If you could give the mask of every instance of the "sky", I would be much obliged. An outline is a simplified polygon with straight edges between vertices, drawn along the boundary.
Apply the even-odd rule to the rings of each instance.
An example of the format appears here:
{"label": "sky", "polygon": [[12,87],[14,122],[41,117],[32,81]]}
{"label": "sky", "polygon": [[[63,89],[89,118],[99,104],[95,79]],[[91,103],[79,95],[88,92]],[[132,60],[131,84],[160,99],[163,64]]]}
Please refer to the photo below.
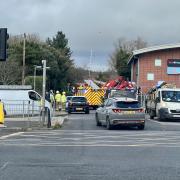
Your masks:
{"label": "sky", "polygon": [[38,34],[42,40],[46,40],[47,37],[53,37],[59,31],[63,31],[69,40],[69,46],[73,52],[72,57],[74,60],[76,66],[80,66],[87,69],[98,70],[103,71],[109,68],[108,61],[115,48],[115,45],[120,38],[125,38],[128,40],[132,40],[140,37],[145,40],[148,44],[150,46],[163,44],[176,43],[180,42],[180,9],[180,0],[27,0],[0,0],[0,27],[8,27],[8,33],[12,35],[19,35],[25,33],[31,34],[32,33]]}

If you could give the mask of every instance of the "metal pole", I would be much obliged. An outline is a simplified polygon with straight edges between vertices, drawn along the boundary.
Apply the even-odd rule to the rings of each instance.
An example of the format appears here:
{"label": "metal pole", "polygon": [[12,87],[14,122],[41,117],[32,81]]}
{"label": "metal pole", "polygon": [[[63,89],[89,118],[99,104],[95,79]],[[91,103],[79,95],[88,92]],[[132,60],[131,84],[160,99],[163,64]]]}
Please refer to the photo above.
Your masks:
{"label": "metal pole", "polygon": [[91,79],[91,70],[90,67],[91,69],[92,57],[92,48],[91,50],[90,56],[89,69],[89,79]]}
{"label": "metal pole", "polygon": [[43,94],[42,99],[42,119],[44,125],[45,122],[45,98],[46,84],[46,60],[42,60],[43,68],[43,89],[42,96]]}
{"label": "metal pole", "polygon": [[36,88],[35,89],[36,84],[35,80],[36,82],[36,67],[35,65],[34,74],[34,92]]}
{"label": "metal pole", "polygon": [[24,32],[23,45],[23,61],[22,74],[22,85],[26,84],[25,83],[25,54],[26,40],[26,35]]}

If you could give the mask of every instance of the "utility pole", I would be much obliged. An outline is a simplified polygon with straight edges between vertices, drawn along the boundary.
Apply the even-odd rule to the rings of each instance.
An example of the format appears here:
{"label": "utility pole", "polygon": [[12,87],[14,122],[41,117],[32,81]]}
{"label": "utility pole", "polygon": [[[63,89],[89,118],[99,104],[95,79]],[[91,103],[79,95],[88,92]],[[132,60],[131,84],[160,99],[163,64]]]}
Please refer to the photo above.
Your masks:
{"label": "utility pole", "polygon": [[26,35],[24,32],[23,43],[23,61],[22,74],[22,85],[26,84],[25,83],[25,55],[26,41]]}

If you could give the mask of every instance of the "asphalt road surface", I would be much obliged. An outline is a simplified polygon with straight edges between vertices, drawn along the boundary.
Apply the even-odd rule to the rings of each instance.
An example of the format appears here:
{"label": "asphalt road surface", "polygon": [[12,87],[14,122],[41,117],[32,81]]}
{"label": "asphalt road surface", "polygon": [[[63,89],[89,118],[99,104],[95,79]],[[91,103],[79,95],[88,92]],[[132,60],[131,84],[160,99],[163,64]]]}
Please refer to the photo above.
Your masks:
{"label": "asphalt road surface", "polygon": [[0,180],[55,180],[135,180],[180,180],[180,122],[159,122],[156,120],[147,120],[145,130],[138,130],[134,128],[118,128],[114,130],[108,130],[104,127],[95,127],[94,110],[89,115],[83,114],[73,114],[69,116],[63,127],[59,130],[48,130],[28,132],[22,132],[14,134],[10,136],[0,136]]}

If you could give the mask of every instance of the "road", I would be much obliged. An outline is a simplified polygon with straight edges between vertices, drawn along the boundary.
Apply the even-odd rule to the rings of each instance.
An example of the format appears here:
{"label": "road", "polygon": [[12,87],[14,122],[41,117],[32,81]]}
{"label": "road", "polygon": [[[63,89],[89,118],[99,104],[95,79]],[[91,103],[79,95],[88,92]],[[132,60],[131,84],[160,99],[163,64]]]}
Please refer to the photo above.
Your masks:
{"label": "road", "polygon": [[46,180],[95,180],[99,179],[104,180],[180,180],[180,158],[179,154],[180,150],[180,122],[160,122],[152,120],[147,120],[145,130],[138,130],[129,128],[123,128],[112,130],[107,130],[103,127],[95,127],[94,110],[89,115],[81,114],[73,114],[69,116],[62,129],[58,130],[44,130],[20,133],[10,136],[1,137],[0,142],[0,152],[1,156],[0,161],[0,180],[37,180],[41,179]]}

